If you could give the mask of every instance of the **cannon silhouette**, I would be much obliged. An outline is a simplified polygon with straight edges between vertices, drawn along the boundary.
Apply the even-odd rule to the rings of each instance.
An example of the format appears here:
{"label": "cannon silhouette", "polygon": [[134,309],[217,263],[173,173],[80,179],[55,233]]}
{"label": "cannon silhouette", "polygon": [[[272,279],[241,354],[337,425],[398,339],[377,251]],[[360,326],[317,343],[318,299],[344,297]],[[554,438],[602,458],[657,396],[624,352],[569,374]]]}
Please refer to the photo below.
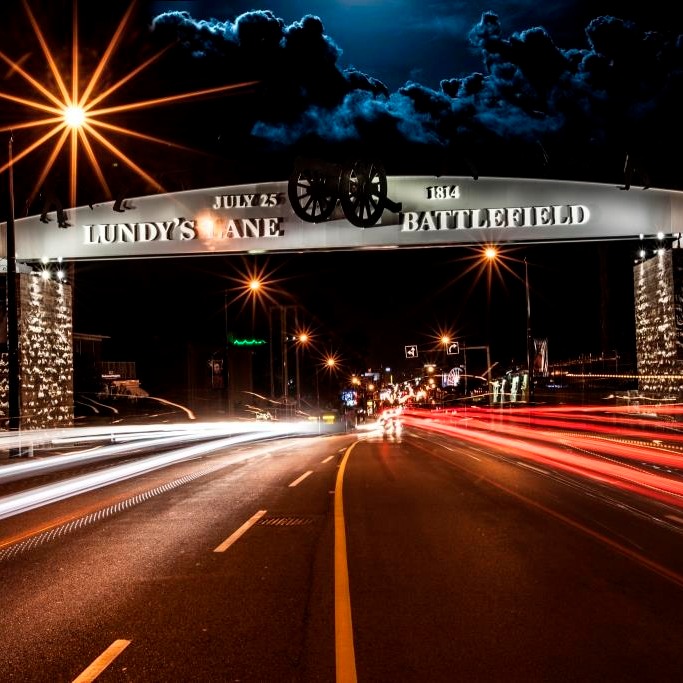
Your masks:
{"label": "cannon silhouette", "polygon": [[399,212],[402,204],[394,202],[387,197],[387,185],[386,174],[382,165],[376,161],[358,160],[340,163],[317,159],[298,158],[288,181],[288,196],[295,214],[306,222],[319,223],[328,219],[339,202],[346,219],[355,226],[363,228],[370,227],[377,223],[385,208],[393,212]]}

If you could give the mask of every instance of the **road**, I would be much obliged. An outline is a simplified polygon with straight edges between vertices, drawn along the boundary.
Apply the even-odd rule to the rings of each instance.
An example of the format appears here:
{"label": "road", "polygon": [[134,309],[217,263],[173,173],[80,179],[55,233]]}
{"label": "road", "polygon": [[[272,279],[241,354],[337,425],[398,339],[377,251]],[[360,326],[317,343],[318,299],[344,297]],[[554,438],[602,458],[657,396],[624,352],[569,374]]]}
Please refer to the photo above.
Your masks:
{"label": "road", "polygon": [[184,462],[0,520],[0,575],[2,600],[0,681],[331,681],[680,681],[683,676],[683,513],[669,503],[593,481],[417,426],[389,435],[371,431],[239,446]]}

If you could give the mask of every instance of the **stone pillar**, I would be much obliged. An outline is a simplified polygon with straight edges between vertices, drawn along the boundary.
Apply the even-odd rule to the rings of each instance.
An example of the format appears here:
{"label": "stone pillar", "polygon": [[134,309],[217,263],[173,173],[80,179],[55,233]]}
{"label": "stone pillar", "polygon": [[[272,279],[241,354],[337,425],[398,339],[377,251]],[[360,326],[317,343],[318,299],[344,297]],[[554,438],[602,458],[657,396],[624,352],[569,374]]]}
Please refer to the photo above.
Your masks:
{"label": "stone pillar", "polygon": [[654,399],[678,399],[683,393],[683,250],[679,249],[664,250],[634,266],[634,286],[637,364],[640,392]]}
{"label": "stone pillar", "polygon": [[[39,273],[19,273],[18,278],[18,309],[21,429],[33,429],[73,425],[73,354],[72,331],[72,291],[70,285],[42,278]],[[6,417],[8,407],[7,354],[3,353],[0,359],[0,412]]]}

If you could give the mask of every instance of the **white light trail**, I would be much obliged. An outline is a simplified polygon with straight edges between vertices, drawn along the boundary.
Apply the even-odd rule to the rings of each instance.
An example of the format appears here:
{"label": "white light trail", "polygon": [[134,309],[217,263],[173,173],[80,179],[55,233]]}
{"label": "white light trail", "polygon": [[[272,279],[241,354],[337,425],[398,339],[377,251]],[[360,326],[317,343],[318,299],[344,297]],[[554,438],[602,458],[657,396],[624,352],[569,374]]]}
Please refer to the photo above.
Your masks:
{"label": "white light trail", "polygon": [[[18,514],[54,502],[115,483],[189,459],[200,457],[225,448],[270,438],[307,435],[313,433],[316,426],[305,423],[279,423],[267,425],[256,425],[252,423],[245,423],[244,433],[226,436],[227,423],[221,425],[216,431],[224,430],[222,438],[213,433],[210,441],[180,448],[165,453],[118,465],[58,482],[38,487],[0,498],[0,519]],[[104,450],[109,458],[114,450],[117,456],[140,449],[129,444],[117,444],[106,449],[102,448],[87,453],[51,457],[39,460],[8,464],[0,468],[0,481],[34,474],[54,468],[59,468],[103,457]],[[145,447],[160,445],[168,446],[170,442],[167,438],[147,441]],[[254,457],[254,453],[237,456],[237,461]],[[187,435],[173,439],[189,440]],[[206,438],[207,432],[201,437],[195,434],[194,438]],[[196,425],[192,425],[190,431],[195,431]]]}
{"label": "white light trail", "polygon": [[0,435],[0,450],[18,449],[25,450],[42,446],[63,447],[92,444],[100,447],[71,453],[40,458],[20,459],[0,465],[0,483],[14,480],[29,476],[104,459],[123,456],[154,447],[167,447],[175,443],[225,437],[240,434],[254,434],[254,439],[313,433],[314,429],[306,423],[285,423],[221,422],[180,425],[162,425],[118,426],[44,430],[39,430],[12,435],[7,433]]}

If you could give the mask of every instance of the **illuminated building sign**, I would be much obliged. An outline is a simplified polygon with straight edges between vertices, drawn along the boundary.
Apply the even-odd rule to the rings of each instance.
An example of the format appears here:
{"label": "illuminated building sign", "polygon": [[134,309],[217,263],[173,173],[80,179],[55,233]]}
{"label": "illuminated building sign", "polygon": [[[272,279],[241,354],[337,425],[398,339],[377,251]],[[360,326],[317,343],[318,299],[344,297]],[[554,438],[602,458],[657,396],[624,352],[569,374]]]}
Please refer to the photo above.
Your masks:
{"label": "illuminated building sign", "polygon": [[656,189],[623,191],[617,185],[525,179],[404,176],[387,176],[385,205],[370,218],[348,213],[362,204],[339,193],[325,206],[323,215],[307,217],[314,191],[301,197],[284,181],[203,189],[131,198],[117,204],[126,210],[115,211],[113,202],[65,210],[66,228],[59,229],[56,215],[48,212],[46,224],[37,216],[16,220],[16,259],[29,262],[47,259],[88,260],[222,253],[292,252],[437,246],[490,243],[610,240],[659,233],[674,234],[683,232],[683,193]]}

